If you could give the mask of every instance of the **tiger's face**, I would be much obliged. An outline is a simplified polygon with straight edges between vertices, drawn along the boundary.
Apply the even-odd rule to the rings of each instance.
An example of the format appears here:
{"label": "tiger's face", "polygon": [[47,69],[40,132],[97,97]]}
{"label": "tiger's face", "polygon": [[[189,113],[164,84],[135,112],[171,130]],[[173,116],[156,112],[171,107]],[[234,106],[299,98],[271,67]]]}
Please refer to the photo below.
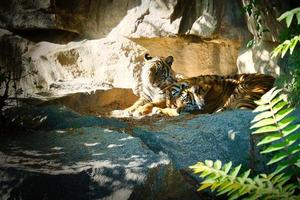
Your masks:
{"label": "tiger's face", "polygon": [[146,62],[144,66],[146,74],[144,74],[144,79],[149,80],[149,82],[152,86],[161,88],[162,89],[171,84],[175,82],[175,73],[172,69],[171,67],[173,62],[173,57],[171,56],[165,57],[167,58],[161,57],[150,57],[149,54],[145,54],[145,60]]}
{"label": "tiger's face", "polygon": [[181,111],[185,111],[189,112],[193,111],[202,110],[205,104],[204,99],[205,95],[207,91],[206,85],[202,86],[198,85],[193,85],[191,86],[187,83],[182,82],[184,83],[177,83],[168,88],[166,95],[167,100],[166,103],[168,108],[173,108],[177,109],[177,112],[180,113]]}

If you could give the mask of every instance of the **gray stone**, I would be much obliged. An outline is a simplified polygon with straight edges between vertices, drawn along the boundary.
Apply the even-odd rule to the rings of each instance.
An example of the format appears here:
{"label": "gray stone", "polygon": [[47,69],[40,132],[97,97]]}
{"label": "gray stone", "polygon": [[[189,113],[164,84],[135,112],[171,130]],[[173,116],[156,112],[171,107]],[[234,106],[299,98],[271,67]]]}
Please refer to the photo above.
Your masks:
{"label": "gray stone", "polygon": [[[182,174],[170,164],[170,160],[164,152],[154,152],[146,146],[138,137],[134,137],[129,134],[130,127],[125,123],[118,120],[88,116],[82,116],[73,112],[62,106],[41,106],[37,107],[26,107],[15,111],[11,110],[6,118],[15,123],[15,127],[22,126],[22,130],[16,135],[11,133],[0,140],[0,199],[14,198],[31,199],[114,199],[118,200],[127,199],[162,199],[167,198],[178,199],[199,199],[194,187],[185,181]],[[20,119],[17,119],[16,112],[20,115]]]}
{"label": "gray stone", "polygon": [[234,39],[240,39],[245,37],[242,30],[246,30],[245,22],[239,11],[241,6],[234,1],[228,0],[224,2],[203,0],[199,1],[191,0],[187,1],[165,0],[161,1],[139,0],[113,1],[104,0],[106,1],[93,0],[89,1],[81,0],[72,0],[62,1],[56,0],[52,1],[48,0],[13,0],[0,2],[0,27],[13,30],[51,29],[60,30],[77,33],[84,36],[96,38],[103,37],[113,33],[121,33],[121,35],[129,37],[148,37],[167,36],[182,33],[191,33],[203,37],[212,37],[216,35],[227,38]]}
{"label": "gray stone", "polygon": [[[52,199],[154,199],[211,199],[206,194],[202,193],[198,196],[195,191],[197,185],[188,167],[199,161],[210,160],[220,160],[224,163],[232,161],[234,165],[242,164],[247,169],[251,160],[250,147],[250,122],[254,115],[251,111],[243,110],[226,111],[221,113],[200,115],[183,114],[177,117],[169,118],[155,116],[138,120],[128,119],[124,122],[116,119],[100,118],[77,114],[62,106],[45,106],[27,107],[15,111],[11,110],[6,117],[17,127],[23,127],[19,134],[11,133],[2,137],[0,143],[0,199],[14,198],[31,199],[47,198]],[[261,170],[264,165],[255,163],[254,168]],[[299,116],[299,110],[293,114]],[[20,119],[17,118],[16,112],[18,112]]]}
{"label": "gray stone", "polygon": [[35,129],[26,133],[21,131],[20,135],[2,138],[0,148],[0,199],[14,198],[31,199],[40,199],[44,198],[55,199],[128,199],[130,196],[135,186],[140,185],[144,182],[150,169],[161,165],[165,165],[170,162],[166,155],[162,153],[157,154],[144,147],[140,139],[131,136],[124,132],[125,124],[119,121],[79,115],[71,112],[63,107],[51,106],[49,107],[31,108],[19,113],[23,116],[27,117],[35,121],[40,121],[40,126],[31,126]]}
{"label": "gray stone", "polygon": [[249,158],[250,148],[250,122],[254,116],[251,111],[243,110],[238,110],[234,111],[230,111],[214,114],[199,115],[191,117],[189,114],[180,116],[172,119],[159,121],[152,125],[143,126],[135,129],[134,132],[134,136],[141,138],[144,143],[155,152],[165,152],[179,169],[184,169],[193,164],[199,161],[212,160],[221,160],[223,163],[231,161],[235,164],[241,163],[247,166],[250,162]]}

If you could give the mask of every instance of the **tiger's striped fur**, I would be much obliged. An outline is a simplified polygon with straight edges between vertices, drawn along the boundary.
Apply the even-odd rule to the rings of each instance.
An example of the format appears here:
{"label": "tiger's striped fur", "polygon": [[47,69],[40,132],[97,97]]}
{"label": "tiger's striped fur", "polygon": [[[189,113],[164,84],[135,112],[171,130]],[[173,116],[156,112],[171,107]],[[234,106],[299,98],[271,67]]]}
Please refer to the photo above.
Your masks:
{"label": "tiger's striped fur", "polygon": [[204,75],[181,80],[169,86],[166,90],[166,110],[161,109],[158,111],[170,115],[178,115],[182,110],[199,113],[211,113],[228,109],[241,108],[255,109],[256,105],[253,101],[260,99],[260,97],[273,87],[275,79],[271,76],[260,74],[239,74],[232,76]]}

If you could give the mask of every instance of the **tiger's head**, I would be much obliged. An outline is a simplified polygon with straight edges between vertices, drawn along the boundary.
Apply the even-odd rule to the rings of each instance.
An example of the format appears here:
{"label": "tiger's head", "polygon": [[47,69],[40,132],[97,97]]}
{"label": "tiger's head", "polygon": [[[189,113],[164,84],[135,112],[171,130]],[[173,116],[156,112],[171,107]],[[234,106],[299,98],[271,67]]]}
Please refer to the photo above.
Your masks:
{"label": "tiger's head", "polygon": [[208,86],[206,85],[194,85],[190,86],[188,83],[183,82],[179,83],[176,83],[171,86],[167,89],[166,96],[167,100],[166,101],[166,106],[169,108],[177,109],[178,114],[182,111],[192,112],[193,111],[198,111],[202,110],[205,104],[204,98],[207,92]]}
{"label": "tiger's head", "polygon": [[164,93],[163,89],[175,82],[175,73],[171,67],[174,60],[172,56],[164,57],[152,57],[148,54],[145,54],[145,63],[143,67],[142,68],[141,78],[142,84],[142,92],[145,98],[149,100],[157,99],[161,99],[164,98]]}
{"label": "tiger's head", "polygon": [[174,60],[172,56],[164,57],[152,57],[148,54],[145,54],[145,65],[143,66],[144,70],[143,69],[144,74],[142,74],[148,77],[141,77],[147,79],[148,79],[150,84],[153,86],[158,87],[162,89],[171,84],[174,83],[175,79],[175,73],[172,69],[171,67],[173,63],[173,59]]}

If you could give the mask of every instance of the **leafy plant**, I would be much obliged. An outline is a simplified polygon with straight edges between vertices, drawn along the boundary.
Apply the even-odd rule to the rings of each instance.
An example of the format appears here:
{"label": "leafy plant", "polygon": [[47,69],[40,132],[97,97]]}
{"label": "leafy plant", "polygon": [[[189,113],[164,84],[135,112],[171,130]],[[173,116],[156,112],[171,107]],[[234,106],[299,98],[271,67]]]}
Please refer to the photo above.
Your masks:
{"label": "leafy plant", "polygon": [[209,160],[204,162],[206,163],[199,162],[191,167],[196,174],[200,173],[200,177],[205,179],[202,183],[201,187],[198,189],[199,191],[204,189],[210,187],[212,191],[217,191],[217,196],[227,194],[230,200],[236,199],[242,197],[245,199],[254,199],[252,200],[261,199],[299,199],[300,196],[293,195],[297,186],[294,184],[287,184],[290,178],[282,173],[278,174],[273,173],[268,175],[266,174],[259,174],[253,178],[249,178],[250,170],[239,174],[241,166],[242,165],[232,168],[232,163],[230,162],[222,166],[222,162],[218,160],[215,162]]}
{"label": "leafy plant", "polygon": [[300,162],[300,154],[298,153],[300,150],[300,132],[294,133],[300,128],[300,124],[293,123],[298,117],[288,115],[295,110],[292,108],[288,107],[287,97],[284,93],[278,96],[281,90],[273,88],[263,96],[260,100],[256,101],[258,107],[252,112],[260,112],[252,121],[253,124],[250,129],[257,128],[252,134],[265,134],[264,138],[256,146],[267,145],[267,146],[264,150],[259,153],[266,154],[270,153],[274,154],[271,159],[266,165],[271,165],[275,163],[281,162],[277,167],[275,171],[277,173],[282,171],[282,170],[294,165],[298,162]]}
{"label": "leafy plant", "polygon": [[[293,38],[286,40],[275,48],[272,53],[272,56],[275,57],[279,55],[281,55],[281,57],[282,59],[289,49],[290,54],[292,54],[296,46],[300,40],[300,34],[296,35],[291,37]],[[285,20],[286,22],[287,28],[290,28],[292,21],[294,16],[296,16],[298,26],[300,23],[300,7],[292,10],[288,11],[284,13],[276,20],[281,21]]]}
{"label": "leafy plant", "polygon": [[289,52],[290,55],[286,58],[286,63],[287,67],[281,70],[281,73],[279,77],[276,82],[276,85],[280,87],[285,89],[288,94],[289,100],[293,105],[299,105],[300,103],[300,55],[299,47],[300,39],[300,7],[291,10],[286,12],[281,15],[277,20],[281,21],[285,21],[287,29],[283,31],[281,35],[283,40],[283,42],[274,49],[272,53],[272,57],[279,56],[282,58]]}
{"label": "leafy plant", "polygon": [[[261,97],[257,102],[258,106],[253,112],[259,112],[252,121],[252,129],[256,129],[252,134],[264,135],[262,140],[256,145],[261,146],[267,146],[259,153],[266,154],[273,154],[271,159],[266,165],[277,164],[277,167],[273,173],[269,174],[259,174],[252,178],[250,176],[250,169],[240,174],[241,165],[232,168],[232,163],[230,162],[222,166],[221,161],[210,161],[200,162],[190,167],[195,173],[200,175],[204,180],[199,190],[209,188],[214,191],[219,195],[227,194],[230,199],[236,199],[242,197],[246,199],[300,199],[300,195],[295,194],[296,189],[299,189],[299,185],[294,183],[291,178],[295,177],[300,168],[300,132],[295,133],[299,129],[300,124],[292,124],[297,118],[289,115],[294,109],[289,107],[286,100],[287,96],[284,94],[279,94],[281,90],[277,90],[274,88]],[[286,173],[286,169],[290,169],[295,173]]]}

